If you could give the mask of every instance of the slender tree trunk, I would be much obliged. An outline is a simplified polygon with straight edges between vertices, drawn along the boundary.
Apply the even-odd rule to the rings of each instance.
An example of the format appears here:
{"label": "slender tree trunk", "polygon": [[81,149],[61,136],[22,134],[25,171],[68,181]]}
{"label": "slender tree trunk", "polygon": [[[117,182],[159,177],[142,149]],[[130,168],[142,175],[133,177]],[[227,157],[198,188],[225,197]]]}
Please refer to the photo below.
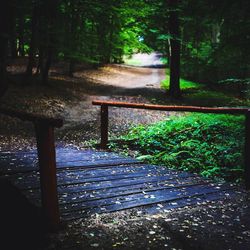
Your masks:
{"label": "slender tree trunk", "polygon": [[26,56],[25,55],[24,48],[24,17],[22,13],[20,13],[18,20],[18,55],[22,57]]}
{"label": "slender tree trunk", "polygon": [[39,50],[39,54],[38,61],[35,74],[38,75],[42,72],[43,68],[42,70],[43,64],[43,53],[42,46],[40,46]]}
{"label": "slender tree trunk", "polygon": [[168,0],[170,9],[169,20],[168,25],[169,23],[169,32],[171,36],[170,43],[170,80],[169,93],[171,97],[176,98],[180,98],[181,96],[180,83],[180,48],[181,50],[180,35],[179,19],[178,10],[178,0]]}
{"label": "slender tree trunk", "polygon": [[109,28],[110,26],[109,35],[109,39],[108,48],[107,52],[106,59],[108,62],[109,63],[111,62],[113,58],[112,59],[113,44],[112,44],[114,33],[114,20],[113,20],[114,18],[112,14],[110,18],[110,23]]}
{"label": "slender tree trunk", "polygon": [[110,24],[107,20],[108,16],[104,14],[103,16],[100,16],[100,19],[98,24],[97,24],[98,42],[98,48],[99,58],[99,63],[102,64],[109,63],[109,47],[107,39],[109,34],[108,32],[109,24]]}
{"label": "slender tree trunk", "polygon": [[44,68],[44,70],[42,72],[42,84],[44,85],[48,85],[48,83],[49,75],[48,77],[50,67],[51,65],[51,58],[50,54],[47,58]]}
{"label": "slender tree trunk", "polygon": [[56,42],[56,33],[55,35],[56,29],[55,25],[56,27],[57,12],[58,0],[52,0],[54,1],[48,0],[46,2],[46,8],[47,12],[45,16],[46,16],[48,21],[47,24],[48,33],[47,46],[47,57],[45,62],[44,69],[42,73],[42,83],[47,86],[49,77],[49,72],[52,62],[53,55],[55,50]]}
{"label": "slender tree trunk", "polygon": [[28,64],[26,70],[26,80],[32,76],[32,73],[35,62],[35,57],[36,45],[36,41],[38,21],[38,13],[37,6],[34,6],[33,11],[32,17],[31,30],[30,48],[29,49],[29,59]]}
{"label": "slender tree trunk", "polygon": [[10,48],[11,58],[15,59],[16,57],[17,59],[17,38],[16,21],[16,10],[14,6],[11,7],[10,16]]}
{"label": "slender tree trunk", "polygon": [[68,56],[69,60],[69,64],[68,73],[69,77],[73,77],[74,70],[75,66],[75,60],[76,59],[72,58],[72,52],[73,54],[75,53],[76,45],[77,38],[76,37],[78,21],[77,23],[77,17],[78,13],[76,11],[77,5],[76,7],[74,3],[71,3],[70,7],[71,9],[71,17],[69,31],[70,46],[69,44],[70,50]]}
{"label": "slender tree trunk", "polygon": [[73,77],[75,69],[75,60],[71,58],[69,62],[69,64],[68,73],[69,77]]}
{"label": "slender tree trunk", "polygon": [[1,3],[0,14],[0,97],[2,97],[6,91],[8,86],[7,83],[6,70],[6,66],[7,50],[8,46],[9,28],[8,26],[9,22],[9,12],[10,10],[9,1],[4,1]]}

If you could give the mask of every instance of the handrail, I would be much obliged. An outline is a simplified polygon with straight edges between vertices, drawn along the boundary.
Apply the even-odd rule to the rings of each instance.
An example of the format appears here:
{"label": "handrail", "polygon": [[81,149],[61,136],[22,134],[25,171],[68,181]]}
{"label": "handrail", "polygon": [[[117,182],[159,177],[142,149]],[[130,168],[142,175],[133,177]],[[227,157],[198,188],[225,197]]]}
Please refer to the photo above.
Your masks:
{"label": "handrail", "polygon": [[0,108],[0,114],[6,115],[12,117],[21,119],[21,120],[33,122],[35,128],[37,144],[38,159],[39,165],[40,176],[41,196],[42,207],[44,214],[47,218],[50,225],[52,229],[57,229],[59,225],[60,221],[59,209],[57,187],[56,164],[55,146],[54,131],[54,127],[59,128],[63,126],[63,119],[58,119],[50,118],[40,115],[33,114],[27,113],[20,111],[12,110],[4,108]]}
{"label": "handrail", "polygon": [[234,108],[214,107],[207,107],[187,106],[175,106],[169,105],[171,106],[161,105],[145,104],[137,103],[117,102],[111,101],[107,101],[95,100],[91,102],[94,105],[106,106],[121,107],[127,108],[146,109],[152,110],[167,111],[175,111],[192,112],[211,113],[232,114],[245,114],[247,113],[249,109],[245,108]]}
{"label": "handrail", "polygon": [[246,108],[210,107],[183,106],[172,106],[158,105],[135,103],[120,102],[110,101],[94,100],[91,104],[101,106],[101,140],[100,147],[104,149],[107,148],[108,140],[108,107],[116,107],[129,108],[144,109],[164,111],[173,111],[190,112],[211,113],[222,114],[226,114],[245,115],[245,143],[244,154],[245,176],[245,184],[247,189],[250,189],[250,109]]}

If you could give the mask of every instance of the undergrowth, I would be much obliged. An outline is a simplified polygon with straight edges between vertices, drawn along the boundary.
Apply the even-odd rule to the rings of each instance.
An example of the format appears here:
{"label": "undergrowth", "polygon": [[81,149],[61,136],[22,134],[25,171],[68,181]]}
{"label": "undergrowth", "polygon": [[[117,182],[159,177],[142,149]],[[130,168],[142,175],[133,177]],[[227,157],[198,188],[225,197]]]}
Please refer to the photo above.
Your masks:
{"label": "undergrowth", "polygon": [[[191,89],[199,89],[203,87],[204,87],[204,85],[199,83],[194,82],[183,79],[180,79],[180,87],[182,90]],[[169,88],[170,77],[168,73],[165,80],[161,81],[161,87],[164,89],[168,90]]]}
{"label": "undergrowth", "polygon": [[[243,157],[244,135],[244,116],[205,114],[191,114],[184,116],[174,116],[163,121],[152,125],[147,126],[141,125],[133,128],[127,135],[122,137],[124,147],[127,151],[128,145],[137,151],[138,159],[146,161],[150,163],[164,165],[169,168],[195,172],[207,177],[212,177],[232,181],[240,181],[243,177]],[[112,146],[115,147],[114,143]]]}

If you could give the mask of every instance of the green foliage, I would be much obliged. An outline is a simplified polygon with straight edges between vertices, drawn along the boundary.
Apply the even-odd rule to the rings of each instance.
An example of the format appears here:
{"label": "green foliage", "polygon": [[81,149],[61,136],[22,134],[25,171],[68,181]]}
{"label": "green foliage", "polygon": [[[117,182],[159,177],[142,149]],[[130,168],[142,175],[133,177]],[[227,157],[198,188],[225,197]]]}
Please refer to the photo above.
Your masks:
{"label": "green foliage", "polygon": [[[189,89],[198,89],[203,87],[203,85],[196,82],[190,81],[184,79],[180,79],[180,86],[182,90]],[[168,90],[169,88],[169,84],[170,78],[169,80],[169,75],[166,75],[166,79],[161,82],[161,87],[164,89]]]}
{"label": "green foliage", "polygon": [[186,93],[185,96],[187,104],[197,105],[204,106],[229,106],[242,105],[246,104],[244,102],[242,103],[234,96],[228,93],[227,94],[220,91],[216,91],[203,89],[199,89],[201,90]]}
{"label": "green foliage", "polygon": [[227,180],[238,180],[242,179],[243,169],[243,161],[244,125],[244,117],[240,116],[205,114],[191,114],[186,116],[176,117],[172,117],[161,122],[148,126],[138,126],[132,129],[128,135],[122,139],[134,142],[134,146],[138,147],[139,151],[139,159],[148,161],[151,163],[165,165],[166,167],[200,173],[202,175],[206,177],[212,177],[223,178]]}
{"label": "green foliage", "polygon": [[249,14],[250,8],[249,2],[244,0],[234,1],[229,0],[215,1],[206,1],[202,0],[194,1],[187,1],[182,10],[183,22],[183,29],[182,68],[182,76],[194,80],[207,83],[214,83],[220,80],[231,78],[249,78],[250,68],[249,57],[250,53],[249,38],[248,31],[250,28]]}
{"label": "green foliage", "polygon": [[[152,0],[148,1],[142,0],[70,0],[53,1],[37,0],[28,0],[16,1],[11,4],[12,8],[9,24],[10,28],[9,49],[13,54],[18,49],[20,55],[25,55],[34,49],[33,55],[40,55],[43,62],[49,50],[52,54],[54,60],[68,60],[71,66],[78,61],[96,64],[111,63],[119,63],[123,62],[124,55],[130,55],[136,52],[148,52],[153,51],[162,52],[165,58],[170,58],[169,41],[172,37],[168,25],[169,14],[174,11],[167,0]],[[230,0],[183,0],[178,2],[177,9],[179,13],[181,35],[177,38],[181,43],[181,76],[186,79],[190,79],[194,81],[211,84],[226,79],[250,79],[250,38],[249,34],[250,26],[250,21],[249,17],[250,7],[249,1],[243,0],[234,1]],[[34,20],[34,28],[31,27]],[[181,84],[185,87],[189,84]],[[34,43],[31,47],[31,40]]]}
{"label": "green foliage", "polygon": [[235,91],[238,92],[239,97],[249,97],[250,91],[250,78],[245,79],[241,79],[229,78],[231,79],[222,80],[218,82],[218,84],[226,87],[226,88],[231,90],[235,92]]}

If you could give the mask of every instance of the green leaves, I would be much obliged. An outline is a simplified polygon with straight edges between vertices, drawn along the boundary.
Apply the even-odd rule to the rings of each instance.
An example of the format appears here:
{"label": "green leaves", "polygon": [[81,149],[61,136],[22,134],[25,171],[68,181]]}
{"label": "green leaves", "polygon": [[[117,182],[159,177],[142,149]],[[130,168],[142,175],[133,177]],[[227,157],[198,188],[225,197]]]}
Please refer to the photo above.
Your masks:
{"label": "green leaves", "polygon": [[150,126],[139,126],[133,129],[124,139],[127,140],[133,140],[135,145],[139,148],[140,155],[137,159],[149,161],[151,163],[164,165],[169,168],[175,168],[199,173],[206,177],[212,177],[223,178],[229,180],[241,180],[243,171],[243,156],[244,130],[244,117],[240,116],[205,114],[194,114],[180,117],[172,117],[169,119]]}

